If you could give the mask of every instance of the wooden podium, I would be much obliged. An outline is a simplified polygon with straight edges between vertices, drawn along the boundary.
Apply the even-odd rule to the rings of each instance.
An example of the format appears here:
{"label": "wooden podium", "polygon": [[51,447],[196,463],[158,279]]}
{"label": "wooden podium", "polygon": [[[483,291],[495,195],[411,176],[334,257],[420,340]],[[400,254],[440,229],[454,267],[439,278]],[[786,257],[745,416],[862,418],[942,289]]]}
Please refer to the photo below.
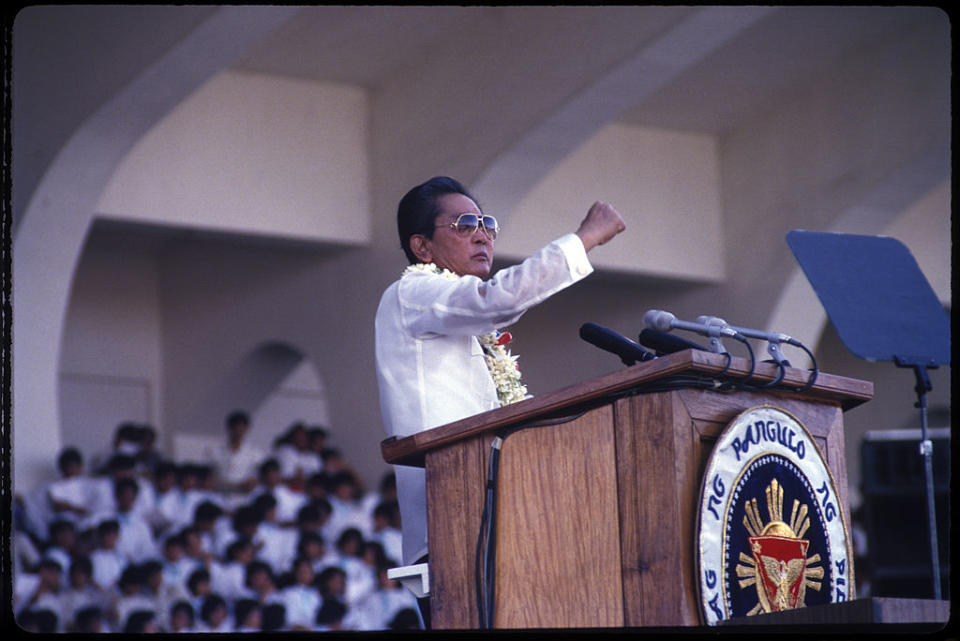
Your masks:
{"label": "wooden podium", "polygon": [[[479,626],[475,566],[491,443],[501,429],[542,423],[516,431],[503,440],[499,461],[496,543],[494,626],[498,628],[578,628],[700,625],[700,613],[695,574],[695,524],[701,477],[713,446],[724,427],[738,414],[756,405],[775,405],[796,417],[812,434],[834,477],[850,532],[842,412],[872,398],[873,383],[821,373],[808,391],[719,391],[678,386],[686,379],[708,380],[724,371],[724,380],[740,380],[750,372],[747,359],[733,358],[728,368],[726,356],[704,351],[688,350],[645,362],[576,385],[400,439],[387,439],[381,446],[384,459],[392,464],[422,466],[426,468],[432,628],[475,629]],[[773,380],[779,371],[774,364],[759,363],[750,382],[754,387]],[[811,372],[788,368],[780,385],[796,389],[806,383]]]}

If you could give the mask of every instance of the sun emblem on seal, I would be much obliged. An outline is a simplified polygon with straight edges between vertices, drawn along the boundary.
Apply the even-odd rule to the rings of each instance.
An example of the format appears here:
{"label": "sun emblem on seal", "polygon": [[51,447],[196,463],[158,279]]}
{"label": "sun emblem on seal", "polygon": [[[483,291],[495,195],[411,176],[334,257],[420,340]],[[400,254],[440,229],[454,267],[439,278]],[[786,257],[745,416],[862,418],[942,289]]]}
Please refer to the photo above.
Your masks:
{"label": "sun emblem on seal", "polygon": [[820,592],[824,571],[819,553],[806,557],[809,541],[803,538],[810,525],[807,505],[794,498],[788,520],[783,517],[783,486],[774,478],[765,489],[768,522],[763,522],[756,497],[746,501],[743,525],[747,532],[751,555],[740,552],[736,572],[741,590],[755,584],[759,602],[746,616],[804,607],[805,592],[807,588]]}

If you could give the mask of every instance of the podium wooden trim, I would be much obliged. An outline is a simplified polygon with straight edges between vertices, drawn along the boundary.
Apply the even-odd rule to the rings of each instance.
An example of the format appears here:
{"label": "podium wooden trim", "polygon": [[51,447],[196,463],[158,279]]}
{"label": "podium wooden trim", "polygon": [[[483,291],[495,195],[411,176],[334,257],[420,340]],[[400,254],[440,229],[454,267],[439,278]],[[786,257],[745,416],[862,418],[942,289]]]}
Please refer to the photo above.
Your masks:
{"label": "podium wooden trim", "polygon": [[[776,405],[801,421],[812,435],[836,481],[841,505],[847,507],[847,486],[841,413],[873,398],[873,383],[821,373],[811,388],[801,393],[782,389],[725,391],[663,385],[680,377],[711,378],[723,373],[725,380],[742,380],[750,371],[748,360],[690,349],[642,363],[527,400],[403,438],[386,439],[380,446],[387,463],[426,467],[432,627],[439,629],[478,627],[474,567],[491,443],[500,430],[567,416],[568,422],[520,430],[505,439],[501,448],[497,516],[495,626],[506,628],[688,626],[699,625],[694,549],[696,509],[701,477],[714,443],[730,420],[752,406]],[[776,379],[778,366],[759,362],[749,383],[756,387]],[[809,381],[810,371],[787,368],[780,385],[797,389]],[[646,391],[658,384],[662,391]]]}

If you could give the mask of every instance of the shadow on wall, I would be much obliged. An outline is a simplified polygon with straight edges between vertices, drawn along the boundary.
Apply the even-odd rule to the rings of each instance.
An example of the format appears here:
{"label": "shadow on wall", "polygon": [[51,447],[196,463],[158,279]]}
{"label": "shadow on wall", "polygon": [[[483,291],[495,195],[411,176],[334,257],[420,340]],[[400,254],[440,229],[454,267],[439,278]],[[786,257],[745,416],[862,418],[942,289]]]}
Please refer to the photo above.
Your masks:
{"label": "shadow on wall", "polygon": [[[324,424],[329,424],[326,390],[312,361],[296,348],[284,342],[268,341],[258,346],[245,356],[214,386],[199,405],[189,424],[213,424],[222,425],[227,413],[235,409],[242,409],[250,414],[252,427],[249,437],[251,443],[265,450],[269,450],[274,440],[291,424],[297,421]],[[172,455],[177,460],[187,460],[213,443],[222,441],[224,437],[221,431],[198,434],[180,433],[175,435]]]}

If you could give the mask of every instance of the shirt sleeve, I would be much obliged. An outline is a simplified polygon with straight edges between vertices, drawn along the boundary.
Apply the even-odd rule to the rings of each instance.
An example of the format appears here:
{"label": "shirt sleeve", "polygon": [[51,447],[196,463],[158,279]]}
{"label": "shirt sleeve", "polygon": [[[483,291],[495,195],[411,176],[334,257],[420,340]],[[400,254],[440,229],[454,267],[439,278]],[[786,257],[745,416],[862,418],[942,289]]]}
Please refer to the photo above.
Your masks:
{"label": "shirt sleeve", "polygon": [[424,338],[433,335],[476,335],[490,332],[515,322],[526,310],[593,272],[581,240],[574,234],[569,234],[551,243],[518,265],[501,270],[487,281],[471,275],[463,276],[455,280],[432,274],[412,274],[400,280],[398,291],[402,325],[414,336]]}

